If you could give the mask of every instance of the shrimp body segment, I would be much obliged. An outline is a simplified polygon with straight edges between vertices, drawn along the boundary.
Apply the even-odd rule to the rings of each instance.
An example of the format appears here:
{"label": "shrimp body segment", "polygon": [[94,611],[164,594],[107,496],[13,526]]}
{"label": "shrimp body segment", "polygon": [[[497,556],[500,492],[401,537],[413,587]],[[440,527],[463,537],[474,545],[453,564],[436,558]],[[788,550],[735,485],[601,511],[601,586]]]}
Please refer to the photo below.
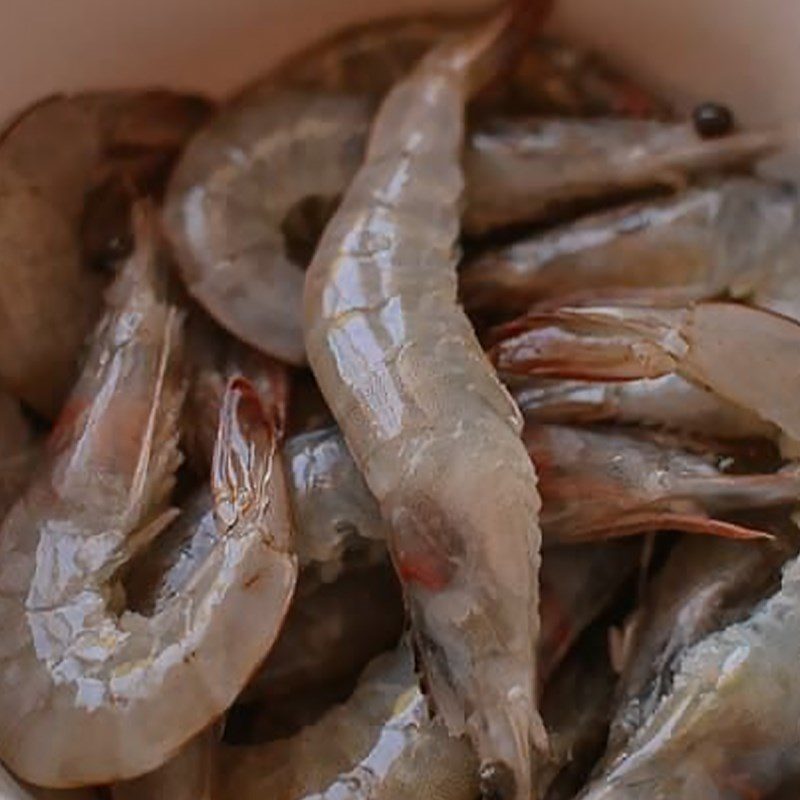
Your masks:
{"label": "shrimp body segment", "polygon": [[463,181],[458,161],[464,138],[464,104],[495,58],[507,19],[473,37],[438,46],[387,96],[373,126],[366,159],[325,233],[307,275],[305,305],[307,353],[315,375],[358,465],[392,529],[390,550],[404,587],[416,637],[436,707],[454,735],[467,730],[489,774],[503,773],[509,797],[529,796],[531,746],[544,747],[544,734],[535,704],[535,650],[538,631],[539,501],[532,465],[518,437],[521,425],[519,412],[489,366],[469,322],[456,302],[455,246]]}
{"label": "shrimp body segment", "polygon": [[26,780],[53,788],[104,783],[134,777],[157,767],[229,706],[274,639],[292,594],[297,562],[291,551],[288,499],[271,429],[249,385],[232,382],[223,404],[212,478],[214,509],[220,540],[185,588],[148,617],[126,610],[117,578],[118,570],[167,526],[177,513],[169,505],[169,495],[180,457],[177,445],[183,382],[179,371],[182,317],[163,295],[164,266],[157,257],[151,219],[141,219],[136,251],[111,289],[109,310],[99,326],[84,372],[50,441],[50,460],[6,518],[0,538],[0,627],[5,644],[0,655],[0,713],[6,722],[0,737],[0,754],[9,767]]}

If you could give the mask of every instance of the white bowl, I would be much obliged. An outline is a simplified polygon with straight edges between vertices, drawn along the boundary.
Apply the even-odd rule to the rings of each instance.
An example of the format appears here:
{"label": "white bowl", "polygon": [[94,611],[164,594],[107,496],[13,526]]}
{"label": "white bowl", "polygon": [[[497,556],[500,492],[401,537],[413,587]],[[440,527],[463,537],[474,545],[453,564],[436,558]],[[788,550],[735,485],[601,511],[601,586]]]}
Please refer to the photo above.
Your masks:
{"label": "white bowl", "polygon": [[[94,87],[166,84],[224,94],[287,54],[335,27],[399,11],[480,7],[486,0],[238,0],[50,0],[45,2],[2,0],[0,20],[0,120],[27,103],[55,91]],[[788,0],[559,0],[554,27],[607,55],[683,106],[706,98],[728,102],[746,123],[774,122],[780,119],[800,118],[800,97],[796,77],[800,72],[800,1]]]}

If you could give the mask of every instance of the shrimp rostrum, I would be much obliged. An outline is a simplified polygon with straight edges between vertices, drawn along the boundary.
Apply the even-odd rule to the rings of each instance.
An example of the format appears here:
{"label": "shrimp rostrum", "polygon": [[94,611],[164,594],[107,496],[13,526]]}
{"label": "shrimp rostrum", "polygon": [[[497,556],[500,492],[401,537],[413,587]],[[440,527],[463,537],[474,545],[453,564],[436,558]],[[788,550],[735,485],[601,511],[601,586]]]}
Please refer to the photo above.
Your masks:
{"label": "shrimp rostrum", "polygon": [[0,714],[4,721],[0,742],[1,759],[20,777],[43,786],[64,787],[104,783],[133,777],[156,768],[228,707],[273,642],[292,593],[296,574],[285,484],[271,426],[248,383],[232,381],[223,403],[212,475],[215,520],[220,539],[183,590],[148,617],[126,610],[118,577],[123,566],[175,519],[168,501],[178,461],[178,418],[184,391],[180,370],[182,316],[164,295],[163,270],[151,213],[137,218],[137,248],[111,289],[107,313],[99,325],[84,371],[51,439],[51,451],[46,465],[5,519],[0,537]]}

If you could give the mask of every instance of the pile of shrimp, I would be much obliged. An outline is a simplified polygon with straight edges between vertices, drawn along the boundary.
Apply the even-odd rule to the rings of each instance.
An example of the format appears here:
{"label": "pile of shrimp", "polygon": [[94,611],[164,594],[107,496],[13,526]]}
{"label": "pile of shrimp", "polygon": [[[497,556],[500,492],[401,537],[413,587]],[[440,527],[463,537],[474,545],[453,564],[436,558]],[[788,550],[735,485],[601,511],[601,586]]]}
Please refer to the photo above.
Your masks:
{"label": "pile of shrimp", "polygon": [[94,92],[48,98],[20,113],[0,135],[0,723],[0,799],[147,800],[749,800],[798,796],[800,703],[800,368],[800,196],[794,187],[759,176],[759,162],[793,144],[797,129],[742,130],[732,110],[709,100],[686,117],[594,56],[542,35],[552,1],[521,0],[487,18],[402,18],[344,30],[257,79],[223,103],[167,89]]}

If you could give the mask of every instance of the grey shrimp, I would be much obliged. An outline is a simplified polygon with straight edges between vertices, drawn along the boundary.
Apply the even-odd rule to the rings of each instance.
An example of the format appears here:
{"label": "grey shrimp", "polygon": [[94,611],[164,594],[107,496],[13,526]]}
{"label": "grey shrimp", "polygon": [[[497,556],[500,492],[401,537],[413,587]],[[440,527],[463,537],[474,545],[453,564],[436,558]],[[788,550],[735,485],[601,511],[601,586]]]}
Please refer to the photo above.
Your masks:
{"label": "grey shrimp", "polygon": [[168,501],[178,463],[178,419],[184,392],[180,373],[181,315],[165,297],[164,278],[152,213],[138,215],[136,250],[111,288],[108,311],[99,325],[84,371],[51,439],[49,460],[6,518],[0,539],[0,626],[5,644],[0,655],[0,712],[7,722],[0,737],[0,755],[19,776],[43,785],[66,787],[126,779],[156,768],[230,704],[274,639],[292,594],[298,564],[292,553],[289,502],[271,427],[251,387],[233,381],[223,404],[212,478],[215,522],[224,535],[182,592],[147,617],[124,608],[118,578],[119,568],[150,543],[176,516]]}
{"label": "grey shrimp", "polygon": [[[504,15],[476,35],[437,46],[388,94],[374,122],[365,160],[323,236],[307,275],[305,298],[306,346],[312,369],[358,465],[391,527],[390,548],[404,587],[423,664],[436,706],[454,735],[467,730],[480,757],[488,790],[516,798],[529,797],[531,776],[531,746],[544,749],[546,738],[535,704],[535,650],[538,631],[539,502],[533,469],[519,438],[521,419],[517,408],[492,371],[456,298],[455,246],[463,184],[459,158],[464,139],[464,105],[473,91],[491,72],[511,36],[542,21],[548,3],[530,3],[524,21]],[[506,531],[501,548],[493,532]]]}

